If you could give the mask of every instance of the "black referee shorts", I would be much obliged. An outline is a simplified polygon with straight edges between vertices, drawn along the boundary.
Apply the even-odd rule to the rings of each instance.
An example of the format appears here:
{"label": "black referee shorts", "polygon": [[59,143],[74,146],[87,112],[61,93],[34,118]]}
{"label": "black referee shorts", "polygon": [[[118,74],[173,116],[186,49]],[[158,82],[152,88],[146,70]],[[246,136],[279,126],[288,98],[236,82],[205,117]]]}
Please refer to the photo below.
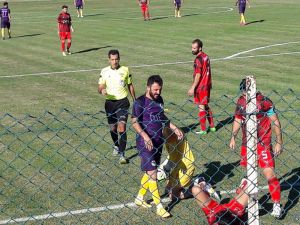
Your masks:
{"label": "black referee shorts", "polygon": [[106,100],[105,104],[105,108],[106,114],[108,120],[108,124],[115,124],[122,121],[126,123],[128,118],[128,112],[130,105],[128,98],[126,96],[126,98],[118,100]]}

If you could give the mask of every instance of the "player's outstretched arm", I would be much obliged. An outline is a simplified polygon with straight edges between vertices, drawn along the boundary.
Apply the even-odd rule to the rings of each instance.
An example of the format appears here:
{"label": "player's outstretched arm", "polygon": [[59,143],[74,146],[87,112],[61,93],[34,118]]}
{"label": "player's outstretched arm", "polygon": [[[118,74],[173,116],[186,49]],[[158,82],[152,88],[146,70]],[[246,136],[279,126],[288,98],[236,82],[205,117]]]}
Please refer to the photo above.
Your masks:
{"label": "player's outstretched arm", "polygon": [[240,128],[241,124],[241,119],[235,118],[233,123],[232,134],[229,146],[233,151],[235,148],[235,140]]}
{"label": "player's outstretched arm", "polygon": [[283,145],[282,135],[281,124],[277,115],[278,114],[275,114],[269,117],[273,123],[273,127],[276,138],[276,141],[274,149],[274,155],[277,156],[281,154],[282,152],[282,143]]}

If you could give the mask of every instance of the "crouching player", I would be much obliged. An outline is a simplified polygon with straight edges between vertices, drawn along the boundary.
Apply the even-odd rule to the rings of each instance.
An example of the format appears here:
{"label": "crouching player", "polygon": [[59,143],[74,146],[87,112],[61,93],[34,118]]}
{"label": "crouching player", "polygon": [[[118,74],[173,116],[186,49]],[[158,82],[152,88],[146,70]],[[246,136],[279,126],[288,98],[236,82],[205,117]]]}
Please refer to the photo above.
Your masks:
{"label": "crouching player", "polygon": [[224,204],[220,204],[211,198],[209,193],[205,190],[206,182],[202,180],[198,181],[196,180],[192,189],[193,195],[197,203],[205,214],[209,225],[226,225],[228,224],[233,225],[237,225],[244,224],[241,219],[245,212],[245,209],[248,203],[249,196],[245,193],[247,186],[247,180],[243,179],[239,188],[237,189],[235,197],[228,203]]}
{"label": "crouching player", "polygon": [[[166,127],[163,132],[163,135],[166,142],[165,146],[168,153],[168,158],[159,166],[158,171],[157,177],[159,181],[164,179],[168,179],[166,190],[172,202],[177,202],[182,199],[187,198],[192,196],[190,189],[193,184],[193,177],[195,169],[194,163],[195,159],[186,137],[180,140],[178,139],[176,134],[170,128]],[[219,197],[212,187],[207,183],[206,189],[210,194],[214,194],[215,198],[219,199]]]}

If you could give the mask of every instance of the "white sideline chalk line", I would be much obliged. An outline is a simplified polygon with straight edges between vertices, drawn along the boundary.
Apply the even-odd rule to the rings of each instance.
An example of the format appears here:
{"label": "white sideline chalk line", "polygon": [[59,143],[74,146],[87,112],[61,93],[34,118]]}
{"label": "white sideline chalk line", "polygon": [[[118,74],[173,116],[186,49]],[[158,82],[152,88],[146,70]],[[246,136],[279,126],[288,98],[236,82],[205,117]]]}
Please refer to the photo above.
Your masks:
{"label": "white sideline chalk line", "polygon": [[[99,71],[102,69],[98,69],[94,68],[96,69],[91,69],[71,70],[64,71],[48,72],[35,73],[27,74],[20,74],[14,75],[0,76],[0,80],[2,78],[14,78],[32,76],[45,76],[59,74],[75,73],[82,72],[86,72]],[[213,61],[220,61],[224,60],[241,59],[249,58],[262,57],[269,57],[274,56],[289,55],[300,54],[300,52],[284,52],[284,53],[264,54],[260,55],[248,56],[230,56],[222,58],[212,59],[210,60]],[[143,64],[139,65],[127,66],[130,68],[141,68],[148,67],[161,66],[168,65],[185,64],[193,62],[194,61],[180,61],[176,62],[169,62],[153,64]],[[241,53],[237,53],[235,55],[239,54]],[[260,49],[262,48],[261,46]]]}
{"label": "white sideline chalk line", "polygon": [[251,52],[258,50],[272,47],[285,45],[292,44],[300,43],[300,41],[295,41],[297,42],[290,42],[275,44],[264,46],[255,48],[245,51],[240,52],[224,58],[224,59],[228,59],[233,58],[242,54],[248,53]]}
{"label": "white sideline chalk line", "polygon": [[[128,203],[111,205],[102,207],[90,208],[61,212],[45,214],[29,216],[29,217],[12,218],[0,221],[0,225],[16,223],[26,222],[30,221],[43,220],[54,218],[59,218],[68,216],[72,216],[81,214],[92,213],[103,212],[103,211],[119,209],[126,208],[136,208],[137,206],[132,202]],[[236,189],[228,191],[221,191],[220,194],[223,195],[231,194],[236,192]],[[296,183],[292,185],[282,185],[284,186],[291,187],[289,186],[295,187],[299,187],[300,183]],[[162,201],[163,203],[170,202],[169,198],[163,198]],[[268,189],[268,186],[262,186],[264,187],[259,187],[260,190],[263,190]]]}

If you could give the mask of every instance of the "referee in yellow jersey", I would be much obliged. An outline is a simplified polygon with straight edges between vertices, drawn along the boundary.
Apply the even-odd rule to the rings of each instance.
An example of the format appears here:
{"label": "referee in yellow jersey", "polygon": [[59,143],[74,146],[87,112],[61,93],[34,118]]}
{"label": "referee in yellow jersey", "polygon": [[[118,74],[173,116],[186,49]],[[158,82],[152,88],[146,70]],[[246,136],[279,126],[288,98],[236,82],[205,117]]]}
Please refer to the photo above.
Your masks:
{"label": "referee in yellow jersey", "polygon": [[113,155],[120,156],[119,164],[126,164],[127,160],[125,157],[125,151],[127,142],[126,125],[128,117],[128,111],[130,104],[128,98],[127,99],[128,94],[127,87],[134,101],[136,99],[135,94],[134,87],[132,83],[132,77],[129,71],[128,67],[122,66],[119,64],[120,60],[120,54],[118,50],[110,50],[108,53],[108,57],[110,66],[106,67],[101,70],[100,76],[98,84],[98,93],[106,97],[105,105],[105,109],[108,121],[110,128],[110,132],[113,142]]}

